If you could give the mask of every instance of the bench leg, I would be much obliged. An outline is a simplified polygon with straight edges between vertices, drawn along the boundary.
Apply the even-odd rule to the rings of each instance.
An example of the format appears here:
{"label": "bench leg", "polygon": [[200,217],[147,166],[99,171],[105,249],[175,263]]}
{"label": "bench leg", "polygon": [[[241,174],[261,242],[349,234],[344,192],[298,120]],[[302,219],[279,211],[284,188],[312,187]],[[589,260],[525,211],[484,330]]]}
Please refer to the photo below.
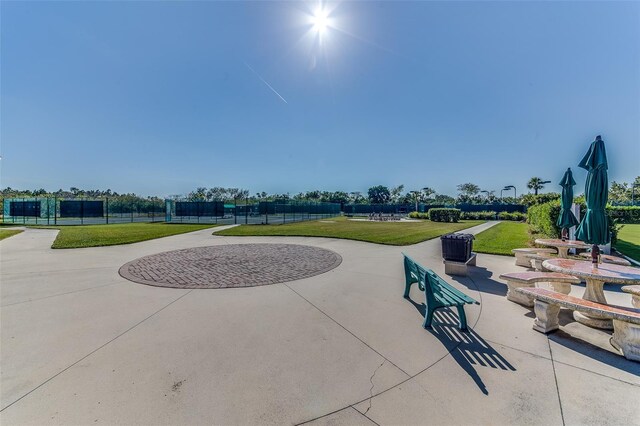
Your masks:
{"label": "bench leg", "polygon": [[536,316],[534,322],[533,329],[546,334],[559,328],[558,315],[560,310],[560,306],[547,303],[539,300],[535,300],[534,309]]}
{"label": "bench leg", "polygon": [[640,326],[635,324],[630,323],[614,319],[613,321],[614,333],[610,341],[613,346],[627,359],[636,361],[640,361]]}
{"label": "bench leg", "polygon": [[410,291],[412,283],[411,280],[407,279],[406,281],[404,295],[403,297],[408,299],[410,294]]}
{"label": "bench leg", "polygon": [[521,287],[532,287],[532,285],[528,285],[520,282],[516,282],[511,280],[507,280],[507,284],[508,290],[506,296],[507,299],[511,301],[522,305],[528,307],[534,307],[533,298],[528,296],[522,295],[516,292],[515,289]]}
{"label": "bench leg", "polygon": [[468,331],[467,324],[466,314],[464,309],[464,305],[458,305],[457,308],[459,319],[459,326],[460,330],[464,331]]}
{"label": "bench leg", "polygon": [[427,310],[423,324],[423,328],[428,329],[426,328],[431,328],[432,320],[433,320],[433,316],[435,309],[429,308],[427,305]]}
{"label": "bench leg", "polygon": [[515,255],[515,265],[523,267],[530,268],[531,266],[530,260],[525,257],[524,258],[524,253],[516,252]]}
{"label": "bench leg", "polygon": [[565,282],[554,282],[550,283],[553,290],[564,294],[567,295],[571,292],[571,283]]}

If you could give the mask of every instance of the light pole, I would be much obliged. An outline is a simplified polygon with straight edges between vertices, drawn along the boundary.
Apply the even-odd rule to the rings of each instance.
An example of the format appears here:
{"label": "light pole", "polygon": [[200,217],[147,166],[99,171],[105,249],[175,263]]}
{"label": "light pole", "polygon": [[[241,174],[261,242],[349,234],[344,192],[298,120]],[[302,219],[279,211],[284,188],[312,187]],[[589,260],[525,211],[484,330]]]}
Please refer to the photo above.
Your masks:
{"label": "light pole", "polygon": [[418,197],[420,193],[419,191],[414,190],[409,192],[414,195],[415,203],[415,211],[418,212]]}
{"label": "light pole", "polygon": [[[541,185],[547,184],[552,182],[548,180],[546,181],[542,181],[538,183]],[[534,195],[538,195],[538,190],[534,191],[537,193]]]}
{"label": "light pole", "polygon": [[511,185],[508,185],[504,187],[502,191],[513,189],[514,191],[514,199],[517,199],[517,191],[515,186]]}

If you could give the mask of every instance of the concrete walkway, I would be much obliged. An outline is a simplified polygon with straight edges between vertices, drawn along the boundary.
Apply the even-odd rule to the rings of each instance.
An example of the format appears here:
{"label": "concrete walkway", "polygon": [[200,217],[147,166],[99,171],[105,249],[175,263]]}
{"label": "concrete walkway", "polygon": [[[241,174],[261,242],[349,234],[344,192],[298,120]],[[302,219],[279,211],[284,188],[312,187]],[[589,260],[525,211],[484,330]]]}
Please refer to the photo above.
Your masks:
{"label": "concrete walkway", "polygon": [[[511,258],[481,254],[471,277],[446,279],[482,304],[466,307],[471,333],[459,333],[453,313],[441,312],[432,332],[421,328],[424,296],[414,287],[411,302],[403,299],[402,250],[444,276],[438,238],[409,247],[393,247],[345,240],[293,237],[219,237],[206,230],[124,246],[67,250],[50,250],[56,231],[29,229],[1,242],[1,404],[0,421],[3,425],[26,424],[317,424],[640,424],[640,365],[615,354],[608,344],[609,334],[574,323],[569,312],[562,312],[560,331],[548,337],[532,330],[533,312],[505,299],[506,287],[496,276],[516,269]],[[127,262],[146,255],[183,248],[257,242],[304,244],[329,249],[341,255],[344,262],[329,272],[299,281],[249,288],[207,289],[179,289],[152,287],[127,281],[118,275],[118,269]],[[607,287],[609,302],[631,307],[629,295]],[[493,224],[488,223],[470,230],[477,233]],[[581,296],[583,288],[575,285],[572,294]]]}

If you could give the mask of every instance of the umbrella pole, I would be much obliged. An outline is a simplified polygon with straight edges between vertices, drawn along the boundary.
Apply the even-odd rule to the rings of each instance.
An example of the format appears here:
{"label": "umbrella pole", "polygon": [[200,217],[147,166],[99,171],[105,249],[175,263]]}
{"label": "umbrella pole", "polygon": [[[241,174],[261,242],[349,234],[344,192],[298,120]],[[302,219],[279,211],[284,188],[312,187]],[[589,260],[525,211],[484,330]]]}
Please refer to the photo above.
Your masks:
{"label": "umbrella pole", "polygon": [[593,244],[592,248],[591,249],[591,253],[592,263],[594,267],[597,267],[600,259],[600,250],[598,246],[599,245]]}
{"label": "umbrella pole", "polygon": [[561,239],[562,241],[566,241],[568,238],[568,228],[562,228],[561,235]]}

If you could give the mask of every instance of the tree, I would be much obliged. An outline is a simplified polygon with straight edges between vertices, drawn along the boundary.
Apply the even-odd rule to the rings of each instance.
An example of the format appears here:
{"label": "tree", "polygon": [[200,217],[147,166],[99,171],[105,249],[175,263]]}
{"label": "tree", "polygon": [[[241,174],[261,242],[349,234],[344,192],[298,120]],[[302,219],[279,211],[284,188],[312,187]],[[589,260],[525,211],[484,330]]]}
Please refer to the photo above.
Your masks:
{"label": "tree", "polygon": [[330,195],[328,201],[334,203],[339,203],[343,205],[349,202],[349,196],[346,192],[340,191],[335,191],[337,192],[330,193]]}
{"label": "tree", "polygon": [[618,183],[614,181],[611,184],[609,191],[609,201],[616,203],[624,203],[630,201],[631,197],[631,189],[626,182]]}
{"label": "tree", "polygon": [[365,198],[363,197],[362,193],[358,191],[354,191],[349,194],[350,198],[350,202],[356,204],[360,204],[365,202]]}
{"label": "tree", "polygon": [[368,196],[370,204],[384,204],[389,202],[391,198],[391,194],[389,189],[385,186],[379,185],[368,189]]}
{"label": "tree", "polygon": [[542,178],[537,177],[533,177],[528,181],[527,186],[527,188],[530,189],[534,190],[534,195],[538,195],[538,191],[544,188],[544,182]]}
{"label": "tree", "polygon": [[390,192],[391,201],[394,203],[398,203],[400,200],[402,193],[404,190],[404,185],[400,185],[391,189]]}
{"label": "tree", "polygon": [[436,194],[434,198],[433,199],[433,204],[440,205],[454,205],[456,200],[452,197],[444,194]]}
{"label": "tree", "polygon": [[424,202],[425,201],[430,197],[436,193],[436,191],[429,187],[424,187],[420,192],[420,201]]}
{"label": "tree", "polygon": [[462,194],[460,195],[464,195],[468,197],[473,197],[477,195],[480,191],[480,187],[479,186],[472,183],[465,183],[457,186],[457,190]]}

